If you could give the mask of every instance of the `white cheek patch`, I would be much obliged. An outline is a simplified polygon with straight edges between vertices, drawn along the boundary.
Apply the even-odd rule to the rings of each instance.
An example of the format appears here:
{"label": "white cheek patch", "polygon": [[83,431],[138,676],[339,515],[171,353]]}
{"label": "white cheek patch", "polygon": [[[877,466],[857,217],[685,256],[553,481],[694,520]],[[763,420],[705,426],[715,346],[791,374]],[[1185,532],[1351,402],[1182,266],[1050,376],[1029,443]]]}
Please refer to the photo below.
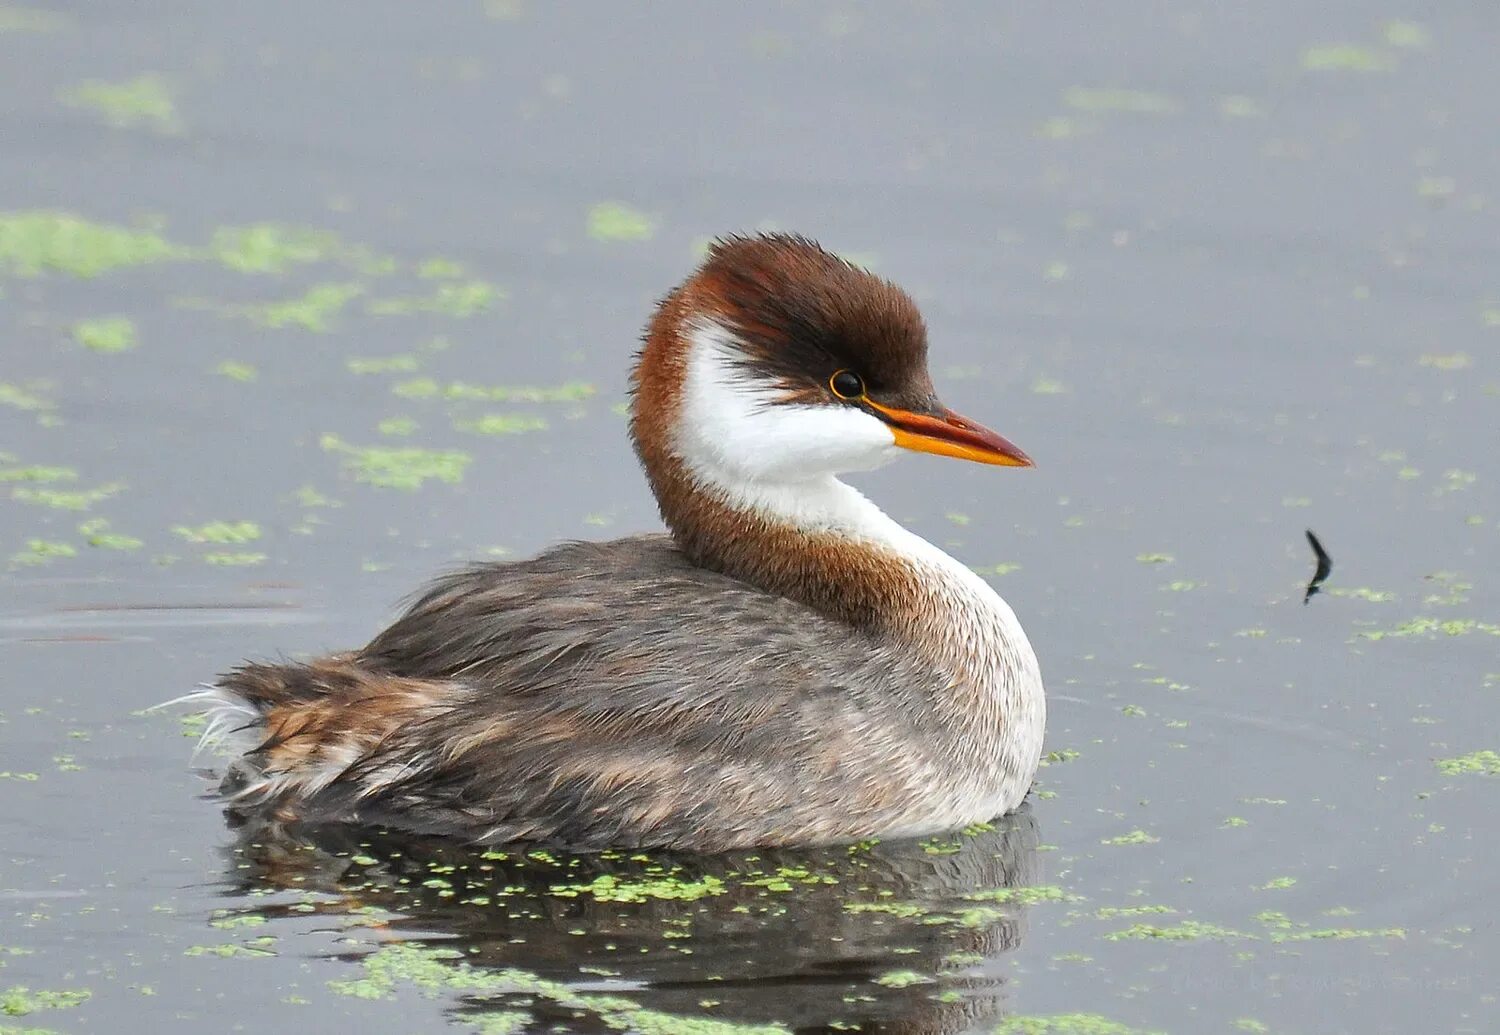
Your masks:
{"label": "white cheek patch", "polygon": [[728,328],[711,321],[700,321],[692,327],[682,409],[674,440],[680,456],[699,474],[718,483],[753,482],[793,484],[845,472],[873,469],[895,456],[894,434],[883,421],[854,407],[831,405],[794,405],[778,402],[776,386],[756,383],[735,360],[740,348]]}

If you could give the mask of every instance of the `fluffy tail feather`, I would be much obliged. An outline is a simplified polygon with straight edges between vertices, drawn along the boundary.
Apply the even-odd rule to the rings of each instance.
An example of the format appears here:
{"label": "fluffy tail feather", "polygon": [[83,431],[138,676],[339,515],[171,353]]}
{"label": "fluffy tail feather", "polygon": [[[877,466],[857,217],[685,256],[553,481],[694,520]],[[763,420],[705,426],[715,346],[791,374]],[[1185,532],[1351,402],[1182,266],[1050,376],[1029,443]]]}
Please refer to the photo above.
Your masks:
{"label": "fluffy tail feather", "polygon": [[453,688],[449,683],[387,675],[361,667],[353,654],[328,656],[306,664],[245,664],[220,677],[217,683],[169,703],[196,706],[208,715],[198,750],[217,748],[234,755],[219,790],[238,809],[273,805],[289,819],[298,811],[296,804],[332,784],[407,721],[442,707]]}

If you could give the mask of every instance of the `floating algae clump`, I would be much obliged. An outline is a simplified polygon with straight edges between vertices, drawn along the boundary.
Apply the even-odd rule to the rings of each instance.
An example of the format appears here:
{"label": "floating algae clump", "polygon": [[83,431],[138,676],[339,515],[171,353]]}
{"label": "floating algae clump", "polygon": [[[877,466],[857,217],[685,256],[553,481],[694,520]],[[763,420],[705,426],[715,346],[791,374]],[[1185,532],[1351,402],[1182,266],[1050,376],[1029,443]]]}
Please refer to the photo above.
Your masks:
{"label": "floating algae clump", "polygon": [[69,17],[63,14],[41,9],[8,5],[0,6],[0,33],[9,32],[51,32],[68,28],[72,24]]}
{"label": "floating algae clump", "polygon": [[396,372],[413,372],[420,367],[420,359],[409,353],[382,357],[351,357],[346,362],[347,369],[356,374],[376,374]]}
{"label": "floating algae clump", "polygon": [[73,337],[80,344],[89,349],[100,352],[119,352],[133,349],[137,343],[135,328],[132,321],[125,317],[105,317],[77,322],[73,328]]}
{"label": "floating algae clump", "polygon": [[174,526],[171,531],[193,543],[240,544],[261,539],[262,531],[256,523],[247,521],[232,522],[216,521],[195,528],[182,525]]}
{"label": "floating algae clump", "polygon": [[99,548],[117,550],[133,550],[143,546],[143,541],[135,537],[109,531],[109,520],[101,518],[81,523],[78,527],[79,534],[84,536],[89,546]]}
{"label": "floating algae clump", "polygon": [[234,307],[232,311],[247,316],[265,326],[276,329],[292,326],[319,333],[328,331],[331,320],[341,312],[348,302],[364,293],[365,289],[361,284],[349,282],[315,284],[301,296],[280,302]]}
{"label": "floating algae clump", "polygon": [[259,565],[267,559],[267,555],[263,553],[247,552],[212,552],[203,555],[201,559],[206,563],[214,565],[234,567]]}
{"label": "floating algae clump", "polygon": [[546,420],[528,415],[500,414],[488,414],[474,420],[460,422],[454,426],[461,430],[486,435],[512,435],[544,430],[548,427]]}
{"label": "floating algae clump", "polygon": [[1410,620],[1391,630],[1381,630],[1365,631],[1358,634],[1358,638],[1375,641],[1390,638],[1419,637],[1434,638],[1439,634],[1451,637],[1464,636],[1477,633],[1500,636],[1500,625],[1469,619],[1454,619],[1444,620],[1429,616],[1422,616]]}
{"label": "floating algae clump", "polygon": [[550,894],[559,897],[574,897],[586,895],[602,902],[620,902],[625,903],[642,902],[650,899],[692,901],[708,896],[723,894],[724,881],[708,875],[699,880],[683,880],[670,875],[641,879],[624,879],[604,873],[587,884],[559,885],[551,887]]}
{"label": "floating algae clump", "polygon": [[[488,970],[475,967],[464,961],[459,951],[403,944],[385,945],[359,961],[366,971],[362,979],[329,981],[329,987],[335,992],[357,998],[379,1000],[392,998],[399,987],[415,987],[431,997],[446,991],[475,1001],[524,995],[568,1011],[593,1014],[606,1030],[646,1032],[650,1035],[782,1035],[788,1030],[778,1025],[749,1025],[696,1017],[685,1017],[644,1009],[631,1000],[619,996],[577,992],[561,982],[550,981],[518,969]],[[482,1023],[495,1014],[476,1014],[468,1019]],[[513,1010],[505,1009],[501,1015],[508,1019]]]}
{"label": "floating algae clump", "polygon": [[344,455],[346,468],[353,473],[356,480],[380,487],[415,490],[430,478],[451,484],[461,483],[465,471],[472,458],[464,452],[431,450],[414,447],[398,448],[356,446],[345,443],[336,435],[326,433],[321,440],[322,449]]}
{"label": "floating algae clump", "polygon": [[371,300],[367,310],[374,315],[408,315],[418,313],[431,313],[458,318],[468,317],[487,311],[500,299],[504,297],[504,292],[480,280],[439,284],[431,295],[409,296]]}
{"label": "floating algae clump", "polygon": [[0,467],[0,482],[12,482],[16,481],[37,482],[73,481],[78,478],[75,470],[65,467],[35,465],[26,467]]}
{"label": "floating algae clump", "polygon": [[213,257],[228,268],[245,273],[280,273],[292,266],[329,261],[342,256],[349,250],[330,232],[266,223],[235,227],[223,227],[215,231],[208,248]]}
{"label": "floating algae clump", "polygon": [[257,368],[252,365],[236,361],[226,360],[217,365],[214,372],[219,375],[241,382],[251,382],[256,380],[259,376]]}
{"label": "floating algae clump", "polygon": [[1319,71],[1385,72],[1394,68],[1396,62],[1390,54],[1381,50],[1357,44],[1342,43],[1309,47],[1302,52],[1301,63],[1304,70]]}
{"label": "floating algae clump", "polygon": [[160,76],[147,74],[119,83],[89,81],[62,91],[59,96],[66,105],[93,110],[109,124],[118,128],[132,128],[141,127],[168,134],[180,132],[181,127],[170,88]]}
{"label": "floating algae clump", "polygon": [[153,233],[89,221],[67,213],[43,211],[0,212],[0,272],[10,271],[24,275],[34,275],[51,270],[82,277],[91,277],[116,269],[172,259],[182,256],[183,250]]}
{"label": "floating algae clump", "polygon": [[1149,1033],[1112,1020],[1101,1015],[1077,1013],[1064,1015],[1036,1016],[1012,1016],[1003,1021],[994,1031],[995,1035],[1149,1035]]}
{"label": "floating algae clump", "polygon": [[1225,940],[1252,938],[1256,936],[1216,924],[1188,919],[1174,925],[1161,926],[1144,923],[1137,923],[1128,928],[1110,933],[1103,936],[1106,941],[1137,940],[1191,941],[1206,940]]}
{"label": "floating algae clump", "polygon": [[649,215],[628,205],[617,202],[604,202],[594,205],[589,212],[587,222],[588,235],[597,241],[614,242],[637,241],[647,240],[654,236],[657,222]]}
{"label": "floating algae clump", "polygon": [[23,387],[8,383],[0,382],[0,405],[5,405],[24,411],[33,412],[50,410],[55,406],[52,402]]}
{"label": "floating algae clump", "polygon": [[445,385],[431,378],[417,378],[397,383],[391,390],[397,396],[416,399],[441,397],[451,401],[483,401],[513,403],[544,403],[581,401],[595,395],[598,389],[592,384],[573,381],[554,386],[508,385],[489,386],[462,382],[451,382]]}
{"label": "floating algae clump", "polygon": [[1071,895],[1062,888],[1054,885],[1008,887],[975,891],[962,896],[967,900],[1012,903],[1028,906],[1045,902],[1062,902],[1075,900],[1076,896]]}
{"label": "floating algae clump", "polygon": [[34,990],[21,986],[17,986],[0,993],[0,1014],[7,1016],[24,1016],[38,1011],[74,1008],[89,999],[92,993],[86,990]]}
{"label": "floating algae clump", "polygon": [[61,510],[81,511],[90,509],[94,503],[99,502],[114,495],[125,487],[120,483],[112,483],[91,489],[72,491],[32,488],[23,486],[12,489],[11,497],[19,501]]}
{"label": "floating algae clump", "polygon": [[49,563],[54,558],[75,556],[77,552],[75,547],[67,543],[37,539],[30,539],[25,550],[12,555],[11,560],[12,565],[33,565]]}
{"label": "floating algae clump", "polygon": [[1500,776],[1500,755],[1492,750],[1481,750],[1459,757],[1435,760],[1435,764],[1439,771],[1446,775],[1479,774],[1483,775]]}

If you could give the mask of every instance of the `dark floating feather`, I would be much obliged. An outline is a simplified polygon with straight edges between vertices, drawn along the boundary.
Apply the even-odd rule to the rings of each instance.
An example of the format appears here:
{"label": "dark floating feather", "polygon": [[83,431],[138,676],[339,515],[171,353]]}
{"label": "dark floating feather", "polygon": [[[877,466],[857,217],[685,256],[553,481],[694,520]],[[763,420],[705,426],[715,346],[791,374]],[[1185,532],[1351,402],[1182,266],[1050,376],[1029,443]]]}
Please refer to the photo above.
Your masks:
{"label": "dark floating feather", "polygon": [[1306,537],[1315,555],[1317,564],[1315,572],[1307,586],[1304,598],[1304,605],[1308,602],[1312,596],[1319,592],[1322,584],[1332,571],[1332,562],[1331,558],[1315,534],[1309,528],[1306,532]]}

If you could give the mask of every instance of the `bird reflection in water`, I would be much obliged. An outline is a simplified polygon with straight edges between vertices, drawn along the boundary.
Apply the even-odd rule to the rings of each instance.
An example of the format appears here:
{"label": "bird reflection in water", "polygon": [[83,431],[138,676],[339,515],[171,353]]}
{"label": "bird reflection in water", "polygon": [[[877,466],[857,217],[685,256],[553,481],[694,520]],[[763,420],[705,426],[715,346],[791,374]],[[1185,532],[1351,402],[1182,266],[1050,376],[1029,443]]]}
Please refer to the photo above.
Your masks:
{"label": "bird reflection in water", "polygon": [[794,1031],[957,1032],[1000,1019],[1007,1012],[1004,956],[1019,945],[1025,925],[1024,897],[1006,892],[1037,885],[1037,827],[1028,806],[1007,817],[948,837],[812,849],[761,850],[709,856],[617,852],[578,856],[542,849],[489,850],[359,828],[244,828],[229,850],[233,890],[258,897],[234,912],[274,920],[314,912],[363,921],[350,932],[367,945],[346,959],[371,961],[366,953],[419,953],[429,974],[436,960],[453,969],[442,983],[455,991],[454,1018],[481,1024],[487,1014],[518,1012],[516,1031],[603,1031],[633,1028],[637,1017],[775,1025]]}

